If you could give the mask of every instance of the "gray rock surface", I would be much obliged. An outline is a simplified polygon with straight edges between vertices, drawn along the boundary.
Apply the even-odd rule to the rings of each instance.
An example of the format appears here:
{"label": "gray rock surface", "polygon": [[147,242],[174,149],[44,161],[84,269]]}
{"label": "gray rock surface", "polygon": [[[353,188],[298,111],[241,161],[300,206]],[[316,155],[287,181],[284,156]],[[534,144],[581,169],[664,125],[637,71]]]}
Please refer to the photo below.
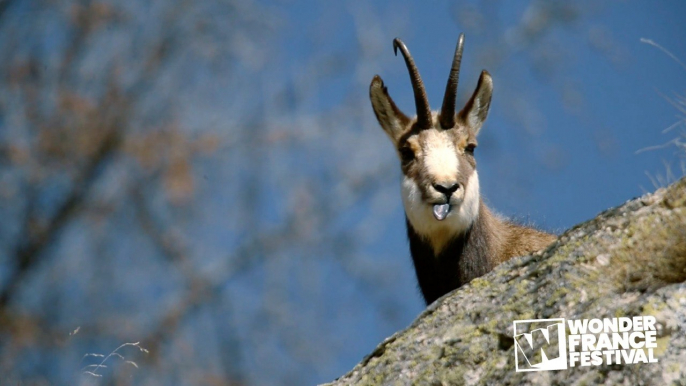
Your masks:
{"label": "gray rock surface", "polygon": [[[546,250],[506,262],[490,273],[447,295],[430,306],[406,329],[388,338],[350,372],[330,385],[394,385],[418,384],[437,385],[651,385],[686,384],[686,241],[686,178],[668,187],[627,202],[565,232]],[[565,370],[533,372],[515,372],[513,320],[553,318],[583,319],[651,315],[657,319],[657,347],[654,351],[659,363],[575,367]]]}

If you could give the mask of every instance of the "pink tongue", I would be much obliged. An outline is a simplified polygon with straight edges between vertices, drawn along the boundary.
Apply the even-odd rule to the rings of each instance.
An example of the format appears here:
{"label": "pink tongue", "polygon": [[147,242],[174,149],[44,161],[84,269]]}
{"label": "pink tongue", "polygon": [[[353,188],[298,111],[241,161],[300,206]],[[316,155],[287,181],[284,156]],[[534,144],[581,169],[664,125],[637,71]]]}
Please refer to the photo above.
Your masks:
{"label": "pink tongue", "polygon": [[438,221],[440,221],[444,220],[447,216],[450,210],[450,205],[448,204],[442,204],[438,205],[434,205],[433,208],[433,213],[435,217]]}

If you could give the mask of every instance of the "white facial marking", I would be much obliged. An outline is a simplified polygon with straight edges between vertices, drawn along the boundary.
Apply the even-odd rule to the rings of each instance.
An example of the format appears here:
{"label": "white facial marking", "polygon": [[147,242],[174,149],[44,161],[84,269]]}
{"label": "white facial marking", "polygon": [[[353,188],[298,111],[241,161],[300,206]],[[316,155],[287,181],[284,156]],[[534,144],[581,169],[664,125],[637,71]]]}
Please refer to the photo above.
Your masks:
{"label": "white facial marking", "polygon": [[463,224],[467,224],[462,230],[466,230],[476,219],[479,213],[480,191],[479,180],[477,171],[475,169],[470,177],[469,177],[463,201],[459,208],[458,217],[463,219]]}
{"label": "white facial marking", "polygon": [[429,175],[433,176],[436,181],[454,181],[457,175],[459,163],[456,153],[455,145],[448,132],[444,131],[432,130],[427,133],[425,141],[424,156],[424,163],[426,171]]}
{"label": "white facial marking", "polygon": [[435,254],[438,254],[453,237],[467,231],[479,214],[479,183],[478,174],[475,169],[468,180],[465,190],[460,190],[454,194],[455,198],[451,199],[452,210],[443,221],[439,221],[434,217],[432,205],[424,202],[419,188],[413,179],[405,176],[402,182],[402,198],[406,214],[415,231],[420,235],[426,238],[431,244]]}

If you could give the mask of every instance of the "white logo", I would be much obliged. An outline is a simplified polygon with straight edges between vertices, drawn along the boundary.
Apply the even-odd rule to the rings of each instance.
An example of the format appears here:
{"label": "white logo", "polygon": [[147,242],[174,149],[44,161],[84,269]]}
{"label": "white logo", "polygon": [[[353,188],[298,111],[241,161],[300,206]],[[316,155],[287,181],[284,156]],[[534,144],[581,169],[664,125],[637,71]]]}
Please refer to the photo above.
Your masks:
{"label": "white logo", "polygon": [[637,316],[632,318],[626,317],[615,318],[568,320],[562,318],[525,320],[514,321],[515,366],[517,372],[553,370],[563,370],[569,367],[648,363],[658,363],[653,351],[657,346],[656,318],[652,316]]}
{"label": "white logo", "polygon": [[567,352],[566,348],[564,319],[561,318],[557,319],[544,319],[514,321],[515,364],[517,372],[567,369]]}

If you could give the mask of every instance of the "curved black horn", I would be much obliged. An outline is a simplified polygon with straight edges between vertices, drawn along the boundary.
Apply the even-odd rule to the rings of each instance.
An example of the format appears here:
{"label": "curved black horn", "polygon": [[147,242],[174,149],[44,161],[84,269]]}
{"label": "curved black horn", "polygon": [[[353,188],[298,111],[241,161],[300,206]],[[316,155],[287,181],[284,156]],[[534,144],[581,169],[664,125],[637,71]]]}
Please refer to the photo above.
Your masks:
{"label": "curved black horn", "polygon": [[416,108],[418,125],[426,128],[430,126],[431,122],[431,113],[428,100],[425,89],[417,68],[412,57],[404,43],[397,37],[393,42],[394,52],[397,56],[397,49],[400,48],[406,63],[409,73],[414,93]]}
{"label": "curved black horn", "polygon": [[455,116],[456,98],[459,76],[464,40],[464,35],[462,32],[459,36],[445,92],[442,106],[439,118],[441,125],[444,129],[451,129],[455,124]]}

